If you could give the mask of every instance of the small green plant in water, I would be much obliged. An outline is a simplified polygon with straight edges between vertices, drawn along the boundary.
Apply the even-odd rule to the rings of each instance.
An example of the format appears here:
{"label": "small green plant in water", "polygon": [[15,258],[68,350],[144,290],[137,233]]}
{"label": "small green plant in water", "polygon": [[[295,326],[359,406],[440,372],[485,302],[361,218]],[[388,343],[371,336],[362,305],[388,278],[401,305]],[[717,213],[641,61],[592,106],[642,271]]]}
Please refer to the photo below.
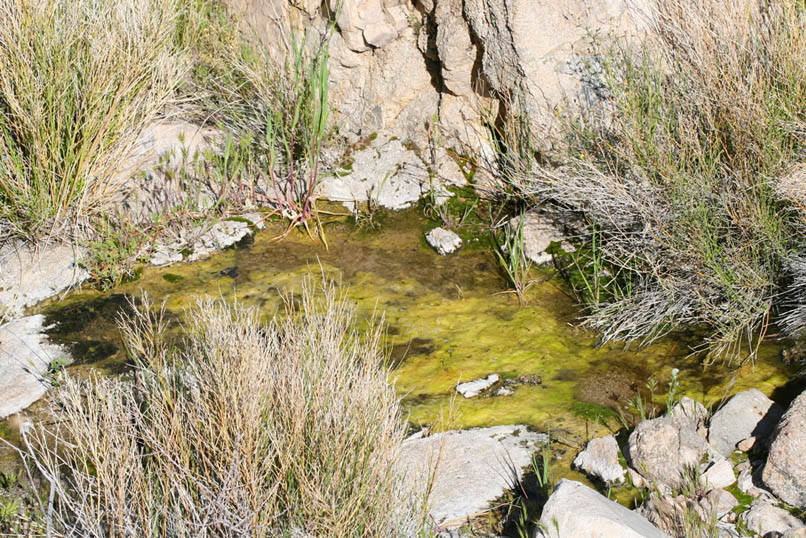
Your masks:
{"label": "small green plant in water", "polygon": [[52,360],[48,366],[48,374],[50,375],[50,379],[51,385],[55,386],[59,386],[61,381],[62,375],[65,369],[69,362],[65,357],[57,357]]}
{"label": "small green plant in water", "polygon": [[[323,144],[327,136],[328,109],[329,53],[326,42],[312,59],[305,53],[305,42],[292,41],[293,54],[287,70],[292,79],[290,107],[286,110],[278,109],[272,111],[265,117],[265,142],[268,149],[267,172],[274,193],[265,198],[277,207],[273,212],[289,219],[289,226],[283,237],[296,225],[303,225],[311,237],[316,233],[326,246],[325,236],[315,205],[315,193],[320,180],[321,153]],[[314,222],[314,230],[309,226]]]}
{"label": "small green plant in water", "polygon": [[679,368],[673,368],[671,372],[671,378],[668,386],[669,388],[667,395],[666,404],[667,412],[671,410],[680,400],[679,389],[680,391]]}
{"label": "small green plant in water", "polygon": [[549,437],[546,443],[542,446],[538,460],[537,456],[533,456],[532,463],[532,467],[537,479],[537,483],[540,491],[544,499],[548,498],[553,487],[553,481],[550,468],[551,458],[552,453],[551,448],[551,441]]}
{"label": "small green plant in water", "polygon": [[82,263],[90,272],[97,283],[104,289],[115,287],[134,274],[133,267],[135,255],[146,240],[145,235],[126,219],[116,219],[106,216],[102,220],[102,224],[97,227],[101,232],[99,239],[88,241],[84,244],[90,254]]}
{"label": "small green plant in water", "polygon": [[0,489],[10,491],[20,484],[22,477],[22,469],[18,469],[16,470],[0,470]]}
{"label": "small green plant in water", "polygon": [[526,304],[526,291],[536,282],[529,278],[532,265],[532,261],[526,254],[525,249],[524,226],[524,215],[521,214],[514,225],[511,223],[505,228],[504,232],[494,235],[495,245],[495,253],[499,264],[513,289],[508,291],[516,294],[521,305]]}

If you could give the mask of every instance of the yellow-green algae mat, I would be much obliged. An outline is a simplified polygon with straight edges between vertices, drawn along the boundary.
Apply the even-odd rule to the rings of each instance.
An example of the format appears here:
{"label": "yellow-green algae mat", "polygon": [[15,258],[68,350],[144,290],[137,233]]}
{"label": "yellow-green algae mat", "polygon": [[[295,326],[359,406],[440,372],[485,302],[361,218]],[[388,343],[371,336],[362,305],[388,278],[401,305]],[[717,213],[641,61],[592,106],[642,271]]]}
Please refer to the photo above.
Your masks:
{"label": "yellow-green algae mat", "polygon": [[[448,414],[451,429],[517,423],[552,432],[560,442],[575,447],[590,437],[619,429],[621,420],[608,408],[622,407],[639,391],[648,397],[647,384],[651,378],[657,382],[656,401],[661,402],[672,368],[679,368],[682,392],[711,405],[727,394],[755,386],[769,395],[786,383],[792,373],[778,360],[779,348],[765,344],[756,363],[737,370],[713,366],[705,370],[698,359],[690,356],[688,346],[670,339],[642,350],[628,351],[614,347],[596,348],[594,335],[573,326],[577,311],[558,278],[531,287],[527,304],[521,307],[514,295],[501,292],[507,288],[488,249],[468,246],[455,254],[442,258],[426,246],[422,238],[427,226],[413,209],[393,216],[381,232],[363,232],[344,222],[327,227],[328,250],[302,233],[292,233],[281,242],[273,241],[283,228],[273,227],[257,234],[252,244],[219,252],[206,261],[145,270],[141,277],[110,292],[80,291],[39,308],[56,324],[52,337],[70,345],[78,361],[77,372],[92,366],[113,373],[127,370],[115,324],[116,314],[128,293],[137,295],[145,288],[154,301],[166,300],[169,311],[180,318],[199,295],[212,294],[262,309],[268,318],[279,309],[281,292],[297,290],[305,274],[323,272],[343,285],[350,300],[358,305],[360,317],[368,320],[375,312],[385,315],[397,389],[403,397],[412,425],[438,423]],[[464,399],[453,390],[457,383],[483,377],[495,372],[505,379],[530,376],[533,383],[518,386],[512,395]],[[576,451],[566,449],[567,455],[558,475],[569,475],[568,458]]]}

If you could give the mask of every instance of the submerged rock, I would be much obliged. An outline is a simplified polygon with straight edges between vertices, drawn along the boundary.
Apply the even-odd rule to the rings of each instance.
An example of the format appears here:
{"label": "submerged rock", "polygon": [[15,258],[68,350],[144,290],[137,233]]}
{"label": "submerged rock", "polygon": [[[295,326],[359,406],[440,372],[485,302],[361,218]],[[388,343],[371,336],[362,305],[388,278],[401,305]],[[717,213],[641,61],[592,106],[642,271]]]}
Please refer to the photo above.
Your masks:
{"label": "submerged rock", "polygon": [[578,482],[561,479],[545,506],[540,521],[540,527],[544,530],[537,530],[535,538],[617,537],[622,538],[662,538],[667,536],[641,515],[626,508]]}
{"label": "submerged rock", "polygon": [[735,395],[721,408],[714,413],[710,422],[708,440],[713,449],[723,456],[728,456],[735,450],[738,443],[752,436],[758,439],[764,439],[769,436],[783,413],[781,408],[757,389],[751,389]]}
{"label": "submerged rock", "polygon": [[462,240],[455,232],[438,227],[429,231],[425,236],[426,240],[430,246],[436,250],[440,255],[444,256],[452,253],[460,249],[462,245]]}
{"label": "submerged rock", "polygon": [[492,387],[498,382],[500,378],[498,374],[491,374],[486,377],[463,383],[459,383],[456,387],[456,391],[466,398],[472,398],[486,391]]}
{"label": "submerged rock", "polygon": [[62,364],[68,364],[70,356],[59,346],[49,343],[43,332],[44,315],[33,315],[0,325],[0,419],[24,409],[42,397],[51,385],[48,373],[51,366],[57,360]]}
{"label": "submerged rock", "polygon": [[85,254],[84,248],[61,243],[32,245],[19,241],[11,241],[0,247],[0,324],[5,318],[13,318],[21,316],[24,309],[81,283],[89,277],[89,273],[77,263]]}
{"label": "submerged rock", "polygon": [[782,418],[774,435],[762,476],[763,482],[770,490],[784,501],[795,506],[806,507],[806,392],[802,392],[793,402]]}
{"label": "submerged rock", "polygon": [[619,448],[615,437],[610,435],[593,439],[589,441],[584,451],[578,454],[573,463],[578,468],[587,474],[598,478],[607,484],[622,483],[625,479],[625,471],[618,459]]}
{"label": "submerged rock", "polygon": [[684,473],[686,469],[698,465],[707,448],[706,441],[696,432],[694,423],[689,420],[680,420],[675,417],[665,416],[656,419],[641,421],[629,438],[629,458],[631,466],[649,482],[671,489],[677,489],[684,484]]}
{"label": "submerged rock", "polygon": [[403,471],[414,478],[420,478],[436,464],[436,470],[429,500],[430,515],[439,529],[456,528],[471,519],[487,512],[492,508],[491,503],[502,495],[507,490],[516,487],[524,473],[524,468],[531,464],[533,453],[549,441],[547,435],[529,431],[525,425],[510,425],[457,431],[450,431],[423,438],[406,440],[403,444],[399,465]]}

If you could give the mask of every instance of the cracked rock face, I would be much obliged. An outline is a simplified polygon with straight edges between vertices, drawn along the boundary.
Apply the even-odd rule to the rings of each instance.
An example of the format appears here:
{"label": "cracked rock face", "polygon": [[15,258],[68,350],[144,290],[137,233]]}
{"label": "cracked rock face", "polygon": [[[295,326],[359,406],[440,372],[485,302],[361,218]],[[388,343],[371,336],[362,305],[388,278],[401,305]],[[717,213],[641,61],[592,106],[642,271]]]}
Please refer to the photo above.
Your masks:
{"label": "cracked rock face", "polygon": [[[440,144],[484,155],[489,149],[488,136],[481,120],[483,109],[495,114],[500,111],[496,96],[517,95],[523,107],[540,125],[550,126],[553,117],[552,108],[564,102],[589,104],[604,92],[595,63],[586,50],[589,32],[637,35],[645,25],[640,16],[644,0],[450,0],[346,0],[337,4],[332,0],[328,4],[336,15],[337,28],[330,45],[330,98],[334,121],[351,144],[373,133],[402,139],[425,149],[434,133],[438,131]],[[256,29],[267,47],[280,56],[287,47],[282,36],[292,28],[314,37],[324,35],[329,24],[315,2],[305,1],[290,3],[277,0],[228,0],[229,4],[246,15],[251,27]]]}
{"label": "cracked rock face", "polygon": [[319,194],[334,201],[342,201],[349,209],[354,209],[356,204],[371,202],[389,209],[403,209],[415,203],[428,188],[428,172],[425,165],[414,152],[408,149],[397,139],[384,139],[378,138],[367,147],[354,153],[352,167],[350,171],[343,171],[323,179],[320,185]]}

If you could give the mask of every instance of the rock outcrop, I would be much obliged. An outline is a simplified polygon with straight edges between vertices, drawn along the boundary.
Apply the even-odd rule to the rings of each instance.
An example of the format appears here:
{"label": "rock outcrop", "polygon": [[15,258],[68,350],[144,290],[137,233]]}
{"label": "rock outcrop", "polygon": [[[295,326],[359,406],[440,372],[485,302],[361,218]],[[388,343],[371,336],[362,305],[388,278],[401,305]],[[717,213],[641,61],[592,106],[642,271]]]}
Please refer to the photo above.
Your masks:
{"label": "rock outcrop", "polygon": [[642,516],[605,497],[594,490],[578,482],[562,479],[558,483],[554,491],[545,505],[540,521],[540,528],[534,538],[575,538],[579,537],[602,538],[610,537],[631,538],[661,538],[667,536]]}
{"label": "rock outcrop", "polygon": [[[643,31],[642,3],[623,0],[466,0],[424,0],[411,3],[407,0],[331,0],[323,4],[269,0],[227,0],[228,4],[241,13],[277,58],[288,52],[288,31],[304,33],[312,43],[325,36],[331,18],[335,19],[337,29],[330,42],[330,97],[333,120],[350,145],[376,133],[379,138],[399,140],[424,152],[435,139],[443,146],[485,157],[491,154],[490,138],[482,117],[494,118],[514,108],[533,116],[536,124],[550,130],[553,124],[553,108],[563,102],[586,104],[597,101],[606,90],[598,77],[598,64],[586,49],[590,34],[602,31],[625,36]],[[410,162],[404,152],[398,152],[401,163]],[[339,185],[343,195],[351,195],[347,186]]]}
{"label": "rock outcrop", "polygon": [[776,495],[789,504],[801,507],[806,507],[806,391],[795,399],[781,420],[775,432],[770,448],[767,461],[763,471],[762,478],[765,485]]}

